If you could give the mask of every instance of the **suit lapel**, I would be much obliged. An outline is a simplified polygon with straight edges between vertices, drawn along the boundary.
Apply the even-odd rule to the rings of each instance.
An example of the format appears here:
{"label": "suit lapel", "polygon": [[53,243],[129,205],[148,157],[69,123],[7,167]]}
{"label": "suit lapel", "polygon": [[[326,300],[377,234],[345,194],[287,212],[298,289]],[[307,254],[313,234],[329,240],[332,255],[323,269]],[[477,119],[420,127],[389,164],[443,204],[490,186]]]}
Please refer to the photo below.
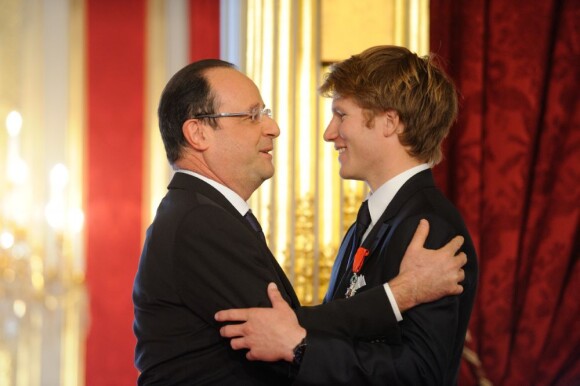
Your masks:
{"label": "suit lapel", "polygon": [[339,277],[344,258],[345,259],[349,257],[344,255],[348,252],[350,252],[348,247],[352,243],[352,239],[354,234],[354,223],[349,229],[342,242],[332,269],[331,275],[328,288],[323,302],[328,302],[333,299],[335,290],[337,285],[342,278],[343,277]]}
{"label": "suit lapel", "polygon": [[407,215],[404,209],[406,205],[418,191],[428,187],[434,187],[435,185],[432,174],[430,169],[418,173],[412,177],[401,187],[378,220],[373,228],[365,240],[365,243],[375,246],[365,260],[365,266],[380,255],[382,250],[387,246],[394,231],[398,225]]}
{"label": "suit lapel", "polygon": [[199,194],[208,199],[208,203],[216,205],[224,209],[239,221],[253,233],[251,234],[255,234],[257,239],[261,241],[262,249],[268,249],[268,248],[264,241],[257,235],[255,231],[249,223],[229,201],[219,191],[209,184],[200,179],[185,173],[176,172],[167,189],[181,189],[190,191],[194,194]]}
{"label": "suit lapel", "polygon": [[219,206],[228,212],[245,226],[256,238],[261,251],[268,257],[266,261],[275,272],[279,281],[283,285],[285,292],[289,295],[293,308],[300,305],[299,301],[290,282],[265,242],[257,235],[255,231],[234,206],[216,189],[207,183],[200,179],[185,173],[176,172],[168,186],[168,189],[182,189],[190,191],[194,194],[199,194],[207,198],[209,203]]}

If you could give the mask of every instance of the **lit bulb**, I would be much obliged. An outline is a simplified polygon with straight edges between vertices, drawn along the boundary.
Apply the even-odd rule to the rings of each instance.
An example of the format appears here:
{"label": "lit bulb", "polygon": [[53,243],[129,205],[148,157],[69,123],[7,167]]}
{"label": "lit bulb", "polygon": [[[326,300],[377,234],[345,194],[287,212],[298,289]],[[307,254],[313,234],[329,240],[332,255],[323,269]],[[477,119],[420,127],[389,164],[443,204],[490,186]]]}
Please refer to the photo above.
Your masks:
{"label": "lit bulb", "polygon": [[53,202],[49,202],[45,207],[45,217],[49,225],[54,229],[59,231],[63,229],[65,224],[65,220],[62,206],[57,203]]}
{"label": "lit bulb", "polygon": [[3,231],[0,235],[0,247],[4,249],[7,249],[11,248],[14,244],[15,239],[13,234],[7,231]]}
{"label": "lit bulb", "polygon": [[8,164],[8,180],[16,184],[23,184],[27,180],[28,176],[28,166],[24,160],[20,158],[15,158]]}
{"label": "lit bulb", "polygon": [[13,311],[16,316],[20,318],[22,318],[26,313],[26,304],[23,300],[17,299],[15,299],[13,305]]}
{"label": "lit bulb", "polygon": [[83,227],[84,223],[84,214],[82,210],[78,208],[75,208],[70,210],[68,215],[69,215],[68,221],[69,227],[70,227],[72,232],[77,233],[81,231]]}
{"label": "lit bulb", "polygon": [[14,137],[18,136],[21,130],[22,125],[23,121],[22,117],[20,113],[16,111],[11,111],[7,116],[6,121],[6,125],[7,131],[10,137]]}
{"label": "lit bulb", "polygon": [[65,187],[68,182],[68,169],[64,165],[59,163],[54,166],[51,170],[50,175],[50,182],[52,187],[57,190],[61,190]]}

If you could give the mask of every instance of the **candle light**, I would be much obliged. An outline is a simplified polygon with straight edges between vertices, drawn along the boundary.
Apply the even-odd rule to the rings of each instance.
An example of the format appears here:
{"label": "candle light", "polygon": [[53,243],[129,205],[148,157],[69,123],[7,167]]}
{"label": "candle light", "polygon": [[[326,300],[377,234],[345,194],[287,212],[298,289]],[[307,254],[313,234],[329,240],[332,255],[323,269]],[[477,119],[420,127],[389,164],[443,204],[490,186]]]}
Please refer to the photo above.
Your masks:
{"label": "candle light", "polygon": [[17,223],[17,224],[22,225],[27,221],[28,217],[29,206],[27,205],[26,198],[29,194],[28,189],[24,186],[28,179],[29,172],[27,163],[20,157],[20,136],[22,129],[23,119],[20,113],[16,111],[11,111],[6,118],[6,128],[8,135],[8,141],[6,171],[7,180],[10,188],[8,192],[4,212],[6,218]]}
{"label": "candle light", "polygon": [[6,122],[6,126],[8,133],[11,138],[16,138],[19,136],[22,126],[23,121],[22,117],[20,113],[16,111],[12,111],[7,115]]}
{"label": "candle light", "polygon": [[7,231],[4,231],[0,233],[0,247],[4,249],[10,249],[14,244],[15,240],[14,236],[11,232]]}
{"label": "candle light", "polygon": [[22,127],[23,120],[21,114],[16,111],[11,111],[6,118],[6,127],[9,138],[7,156],[7,175],[9,182],[16,184],[21,184],[27,179],[28,169],[25,161],[20,158],[19,149],[20,151],[20,144],[19,139]]}
{"label": "candle light", "polygon": [[82,250],[83,250],[83,241],[81,233],[83,228],[85,219],[84,213],[81,208],[75,207],[77,208],[71,208],[69,212],[68,224],[72,238],[71,239],[71,268],[74,280],[82,280],[84,276],[85,267]]}
{"label": "candle light", "polygon": [[79,208],[71,208],[68,213],[68,225],[71,233],[77,234],[83,229],[84,223],[84,212]]}
{"label": "candle light", "polygon": [[63,274],[64,269],[63,264],[65,263],[63,254],[64,240],[64,235],[66,223],[66,207],[65,192],[68,181],[68,169],[62,164],[56,164],[51,170],[49,174],[49,188],[50,186],[49,200],[45,208],[45,215],[48,225],[50,226],[46,243],[45,256],[45,266],[48,276]]}
{"label": "candle light", "polygon": [[52,228],[57,231],[63,231],[65,226],[66,217],[65,189],[68,182],[68,169],[62,164],[57,164],[51,170],[49,179],[50,181],[50,196],[48,204],[47,204],[45,213],[47,221]]}

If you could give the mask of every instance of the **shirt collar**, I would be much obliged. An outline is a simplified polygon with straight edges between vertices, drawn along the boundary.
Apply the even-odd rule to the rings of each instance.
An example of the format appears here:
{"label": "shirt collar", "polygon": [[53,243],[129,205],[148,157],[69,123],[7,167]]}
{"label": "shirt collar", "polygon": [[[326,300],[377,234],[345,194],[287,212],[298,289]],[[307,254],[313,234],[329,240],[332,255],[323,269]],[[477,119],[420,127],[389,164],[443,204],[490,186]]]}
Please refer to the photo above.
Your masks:
{"label": "shirt collar", "polygon": [[250,208],[247,202],[236,193],[232,190],[226,186],[216,181],[192,171],[182,169],[175,171],[191,175],[207,183],[213,187],[221,193],[236,209],[243,217],[247,213]]}
{"label": "shirt collar", "polygon": [[369,193],[368,200],[368,205],[371,218],[371,225],[369,229],[376,223],[401,187],[412,177],[420,172],[430,168],[429,164],[420,164],[397,175],[386,182],[382,185],[374,192]]}

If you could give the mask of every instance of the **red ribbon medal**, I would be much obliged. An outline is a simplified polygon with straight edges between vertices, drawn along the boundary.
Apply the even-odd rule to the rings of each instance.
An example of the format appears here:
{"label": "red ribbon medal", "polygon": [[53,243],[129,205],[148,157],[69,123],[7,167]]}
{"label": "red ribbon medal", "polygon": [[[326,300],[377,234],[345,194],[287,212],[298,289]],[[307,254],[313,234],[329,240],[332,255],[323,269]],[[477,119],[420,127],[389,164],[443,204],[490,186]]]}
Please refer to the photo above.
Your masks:
{"label": "red ribbon medal", "polygon": [[369,250],[361,246],[357,250],[354,258],[353,269],[353,273],[358,273],[361,269],[364,263],[365,258],[369,255]]}

